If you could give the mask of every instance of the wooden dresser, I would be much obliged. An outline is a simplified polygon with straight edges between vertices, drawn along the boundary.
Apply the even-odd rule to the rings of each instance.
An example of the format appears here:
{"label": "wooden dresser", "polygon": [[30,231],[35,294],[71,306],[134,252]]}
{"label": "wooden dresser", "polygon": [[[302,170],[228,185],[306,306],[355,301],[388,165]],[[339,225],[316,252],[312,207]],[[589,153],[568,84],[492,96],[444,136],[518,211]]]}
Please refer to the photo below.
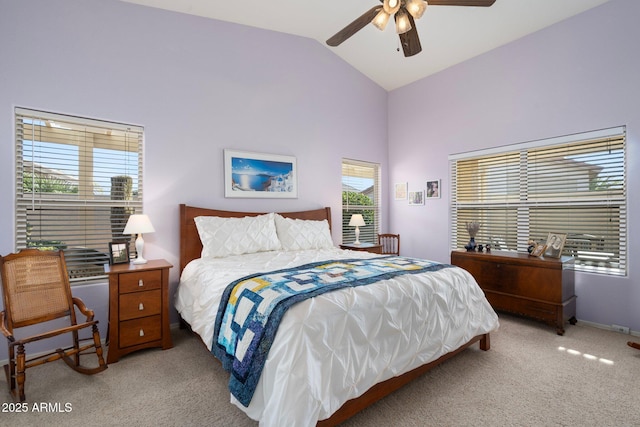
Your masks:
{"label": "wooden dresser", "polygon": [[564,322],[576,323],[576,304],[573,257],[551,258],[533,257],[526,254],[502,251],[493,251],[489,253],[459,251],[451,252],[451,263],[465,269],[471,273],[485,293],[486,297],[495,310],[514,313],[541,320],[555,326],[559,335],[564,335]]}
{"label": "wooden dresser", "polygon": [[169,269],[173,266],[165,260],[151,260],[145,264],[135,265],[131,263],[110,265],[105,267],[107,273],[109,277],[109,328],[108,337],[109,341],[107,363],[117,362],[121,356],[144,348],[159,347],[166,349],[173,347],[169,326],[169,306],[168,287]]}

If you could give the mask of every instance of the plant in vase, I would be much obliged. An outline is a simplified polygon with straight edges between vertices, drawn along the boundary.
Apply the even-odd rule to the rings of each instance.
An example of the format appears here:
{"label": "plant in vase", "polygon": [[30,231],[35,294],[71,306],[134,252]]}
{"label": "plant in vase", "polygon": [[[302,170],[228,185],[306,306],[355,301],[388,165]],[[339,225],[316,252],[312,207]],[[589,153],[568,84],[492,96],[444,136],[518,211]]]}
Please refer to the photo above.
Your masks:
{"label": "plant in vase", "polygon": [[476,245],[475,238],[479,230],[480,226],[481,225],[477,222],[472,221],[466,223],[466,228],[470,236],[470,240],[468,244],[464,246],[467,251],[475,251]]}

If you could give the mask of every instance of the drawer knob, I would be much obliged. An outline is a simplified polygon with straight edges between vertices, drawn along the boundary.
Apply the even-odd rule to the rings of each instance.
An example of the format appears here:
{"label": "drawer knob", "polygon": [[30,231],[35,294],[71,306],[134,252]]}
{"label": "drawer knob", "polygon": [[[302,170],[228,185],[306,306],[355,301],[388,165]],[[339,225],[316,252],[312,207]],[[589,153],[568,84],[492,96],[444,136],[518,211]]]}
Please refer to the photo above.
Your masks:
{"label": "drawer knob", "polygon": [[139,311],[143,311],[144,310],[144,306],[143,303],[139,303]]}
{"label": "drawer knob", "polygon": [[143,329],[140,329],[139,334],[140,337],[144,337],[144,333]]}
{"label": "drawer knob", "polygon": [[139,279],[138,284],[139,287],[143,287],[144,285],[144,283],[142,279]]}

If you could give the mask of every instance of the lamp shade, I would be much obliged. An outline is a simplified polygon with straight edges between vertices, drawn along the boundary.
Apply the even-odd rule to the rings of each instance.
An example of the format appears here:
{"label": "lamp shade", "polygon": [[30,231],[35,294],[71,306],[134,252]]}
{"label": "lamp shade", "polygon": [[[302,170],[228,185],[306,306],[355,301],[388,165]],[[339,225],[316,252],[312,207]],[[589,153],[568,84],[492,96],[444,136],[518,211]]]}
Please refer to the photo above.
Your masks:
{"label": "lamp shade", "polygon": [[405,4],[406,9],[416,20],[422,17],[427,7],[427,2],[423,0],[407,0]]}
{"label": "lamp shade", "polygon": [[132,214],[129,218],[127,223],[123,231],[123,234],[138,234],[156,232],[147,214]]}
{"label": "lamp shade", "polygon": [[361,214],[353,214],[351,218],[349,224],[349,226],[365,226],[366,224]]}
{"label": "lamp shade", "polygon": [[410,22],[409,18],[407,14],[404,10],[400,10],[395,16],[396,22],[396,34],[402,34],[406,33],[412,29],[412,26]]}
{"label": "lamp shade", "polygon": [[375,27],[382,31],[385,29],[390,17],[390,15],[383,9],[381,9],[376,16],[371,22]]}
{"label": "lamp shade", "polygon": [[399,0],[384,0],[383,3],[383,8],[386,13],[390,15],[394,14],[399,10],[401,5],[401,1]]}
{"label": "lamp shade", "polygon": [[156,232],[148,216],[144,214],[135,214],[130,216],[123,232],[123,234],[137,234],[135,245],[137,254],[137,258],[132,262],[135,264],[144,264],[148,261],[143,257],[144,241],[142,235],[144,233]]}

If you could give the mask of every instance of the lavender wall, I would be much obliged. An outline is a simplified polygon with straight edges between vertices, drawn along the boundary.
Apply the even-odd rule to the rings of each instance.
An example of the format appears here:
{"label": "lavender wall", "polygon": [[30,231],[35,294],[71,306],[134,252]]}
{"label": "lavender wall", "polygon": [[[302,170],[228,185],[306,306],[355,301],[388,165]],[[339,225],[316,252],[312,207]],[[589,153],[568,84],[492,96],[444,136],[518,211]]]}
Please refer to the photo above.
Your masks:
{"label": "lavender wall", "polygon": [[[442,178],[443,199],[429,200],[425,206],[408,206],[389,197],[389,211],[383,211],[383,228],[403,233],[403,254],[449,261],[448,154],[626,124],[628,133],[628,174],[630,194],[638,182],[640,119],[634,102],[640,98],[640,59],[633,41],[640,39],[633,17],[640,16],[640,3],[634,0],[614,0],[591,11],[388,94],[314,40],[142,7],[113,0],[0,0],[0,227],[0,254],[14,251],[13,190],[13,107],[18,106],[143,125],[145,129],[145,210],[151,217],[158,232],[145,236],[147,257],[162,257],[177,265],[178,249],[178,203],[242,210],[295,210],[331,205],[334,216],[334,240],[339,243],[340,161],[343,156],[382,163],[384,183],[409,181],[410,190],[424,188],[425,180]],[[300,197],[294,200],[225,199],[223,195],[222,153],[223,147],[296,156],[298,161]],[[630,266],[627,279],[588,274],[577,274],[578,319],[609,325],[616,323],[640,332],[640,295],[636,271]],[[106,284],[77,287],[74,292],[95,309],[105,334],[108,296]],[[629,197],[629,259],[637,252],[638,200]],[[172,292],[178,281],[177,269],[171,271]],[[0,345],[0,360],[6,359],[6,347]]]}
{"label": "lavender wall", "polygon": [[[145,235],[145,257],[162,257],[178,266],[178,203],[235,210],[301,210],[325,206],[332,207],[335,243],[340,243],[341,157],[380,162],[387,182],[387,93],[316,41],[258,29],[138,6],[113,0],[0,0],[0,204],[0,254],[14,251],[14,160],[13,108],[17,106],[141,125],[145,127],[145,211],[151,217],[157,233]],[[223,191],[223,148],[297,156],[299,199],[225,199]],[[108,296],[106,283],[73,289],[96,313],[104,336],[107,323]],[[173,293],[178,280],[178,268],[173,268],[170,285]],[[7,358],[4,344],[0,348],[0,360]],[[387,211],[383,213],[383,227],[387,227]]]}
{"label": "lavender wall", "polygon": [[[390,201],[390,218],[394,231],[412,238],[403,238],[403,253],[443,261],[449,261],[449,186],[448,154],[499,146],[622,125],[627,125],[627,172],[629,195],[637,193],[636,187],[640,181],[640,117],[637,104],[640,97],[640,56],[637,46],[640,35],[637,19],[640,14],[640,2],[633,0],[614,0],[601,6],[425,79],[391,92],[389,98],[390,169],[389,183],[408,181],[410,190],[423,188],[427,179],[442,178],[442,200],[428,200],[424,207],[407,206],[405,202]],[[640,295],[638,270],[630,265],[628,278],[615,278],[602,275],[576,273],[578,319],[606,325],[618,324],[640,332]],[[640,223],[639,200],[631,195],[628,205],[628,260],[640,251],[636,224]]]}

